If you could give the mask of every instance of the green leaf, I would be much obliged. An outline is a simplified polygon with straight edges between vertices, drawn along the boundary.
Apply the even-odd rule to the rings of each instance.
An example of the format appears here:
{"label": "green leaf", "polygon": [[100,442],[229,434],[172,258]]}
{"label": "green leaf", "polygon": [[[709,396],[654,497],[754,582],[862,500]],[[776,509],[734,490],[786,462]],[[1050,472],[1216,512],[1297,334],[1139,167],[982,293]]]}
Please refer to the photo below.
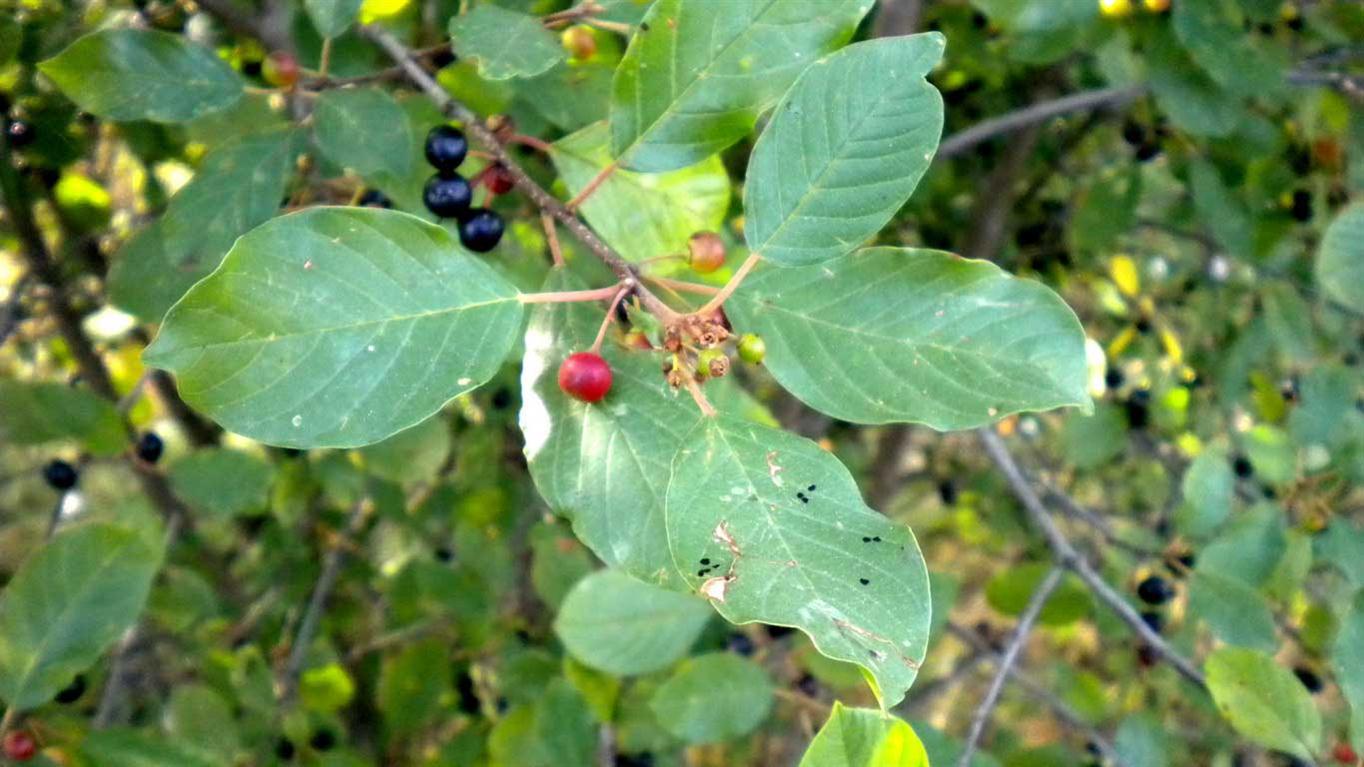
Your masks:
{"label": "green leaf", "polygon": [[271,467],[260,459],[240,451],[227,448],[211,448],[194,452],[177,461],[170,469],[170,481],[175,494],[195,509],[221,516],[229,516],[265,507],[271,476]]}
{"label": "green leaf", "polygon": [[554,755],[550,763],[556,767],[597,767],[598,728],[586,699],[567,679],[558,676],[545,687],[542,695],[536,703],[535,732],[548,753]]}
{"label": "green leaf", "polygon": [[1240,96],[1251,97],[1273,95],[1283,88],[1283,63],[1262,46],[1256,45],[1253,36],[1246,34],[1244,22],[1234,4],[1219,0],[1181,0],[1173,6],[1172,26],[1178,38],[1195,62],[1220,86]]}
{"label": "green leaf", "polygon": [[[1053,567],[1048,563],[1032,562],[999,571],[986,585],[986,599],[992,608],[1008,616],[1016,617],[1023,613],[1037,588]],[[1093,601],[1089,591],[1079,579],[1071,574],[1067,574],[1045,604],[1039,615],[1039,621],[1046,626],[1063,626],[1087,617],[1092,611]]]}
{"label": "green leaf", "polygon": [[1310,760],[1319,748],[1322,734],[1321,716],[1307,691],[1294,675],[1265,653],[1243,648],[1225,647],[1214,652],[1205,662],[1205,673],[1209,690],[1219,710],[1240,734],[1256,743]]}
{"label": "green leaf", "polygon": [[[627,260],[637,262],[660,255],[687,253],[689,236],[699,231],[721,230],[730,202],[730,179],[719,157],[714,156],[685,169],[659,174],[647,174],[618,170],[612,173],[582,205],[582,212],[594,229]],[[570,192],[576,195],[610,163],[608,125],[599,122],[556,142],[551,157]]]}
{"label": "green leaf", "polygon": [[718,742],[748,734],[767,717],[772,704],[773,684],[765,671],[752,661],[728,653],[712,653],[686,660],[655,692],[648,704],[661,725],[672,734],[691,744]]}
{"label": "green leaf", "polygon": [[1358,312],[1364,312],[1364,203],[1356,203],[1342,210],[1333,220],[1326,230],[1317,253],[1315,268],[1316,279],[1322,290],[1332,299]]}
{"label": "green leaf", "polygon": [[1317,337],[1312,326],[1312,310],[1293,285],[1284,280],[1270,280],[1260,288],[1260,298],[1265,318],[1276,346],[1285,359],[1305,365],[1316,359]]}
{"label": "green leaf", "polygon": [[923,77],[941,58],[945,42],[941,34],[933,33],[873,40],[852,45],[808,67],[779,104],[751,155],[745,183],[745,236],[750,250],[777,264],[791,266],[807,265],[843,256],[880,230],[909,198],[931,161],[942,131],[943,107],[941,95]]}
{"label": "green leaf", "polygon": [[1237,258],[1248,259],[1254,255],[1252,242],[1253,222],[1245,205],[1227,186],[1214,166],[1204,161],[1195,161],[1189,166],[1190,186],[1194,204],[1203,225],[1210,230],[1220,246]]}
{"label": "green leaf", "polygon": [[56,383],[0,380],[0,431],[0,441],[16,445],[36,445],[58,440],[76,440],[93,453],[103,456],[117,455],[126,447],[127,438],[119,415],[113,404],[87,390]]}
{"label": "green leaf", "polygon": [[143,353],[147,363],[175,372],[185,401],[232,431],[266,443],[294,447],[354,447],[375,442],[424,420],[453,398],[489,380],[514,344],[522,314],[516,290],[480,261],[465,253],[446,230],[406,214],[386,210],[319,207],[274,219],[239,239],[217,271],[201,282],[170,310],[155,342]]}
{"label": "green leaf", "polygon": [[304,133],[288,127],[245,135],[225,143],[208,154],[192,180],[171,199],[166,214],[130,239],[120,250],[109,276],[110,299],[118,306],[150,322],[160,322],[171,306],[192,286],[218,266],[236,238],[273,217],[295,168],[296,155],[302,150]]}
{"label": "green leaf", "polygon": [[1355,594],[1349,609],[1342,618],[1331,652],[1331,660],[1338,684],[1351,709],[1350,718],[1350,733],[1351,741],[1357,750],[1364,750],[1364,589]]}
{"label": "green leaf", "polygon": [[1169,767],[1169,750],[1168,737],[1165,725],[1160,719],[1150,713],[1139,713],[1125,718],[1119,726],[1114,738],[1114,749],[1129,767]]}
{"label": "green leaf", "polygon": [[91,730],[80,743],[80,752],[93,763],[105,767],[213,767],[222,763],[219,757],[199,750],[186,743],[171,740],[161,733],[152,734],[130,729]]}
{"label": "green leaf", "polygon": [[303,0],[304,8],[321,38],[336,38],[352,26],[355,22],[363,0]]}
{"label": "green leaf", "polygon": [[1241,120],[1244,111],[1236,98],[1225,92],[1199,69],[1168,32],[1163,30],[1151,37],[1144,59],[1150,67],[1150,85],[1157,104],[1175,126],[1196,136],[1222,137],[1230,134]]}
{"label": "green leaf", "polygon": [[813,267],[757,269],[725,307],[736,326],[761,335],[767,344],[766,366],[783,386],[808,405],[841,419],[861,423],[918,422],[944,431],[976,427],[1015,412],[1042,410],[1068,405],[1088,406],[1084,335],[1078,320],[1061,299],[1040,283],[1013,278],[988,262],[967,260],[937,251],[871,248]]}
{"label": "green leaf", "polygon": [[1189,614],[1205,621],[1219,639],[1226,643],[1273,653],[1277,645],[1273,616],[1265,599],[1243,581],[1206,572],[1199,568],[1189,582]]}
{"label": "green leaf", "polygon": [[1182,479],[1183,504],[1175,515],[1175,524],[1182,534],[1194,538],[1204,538],[1216,530],[1231,512],[1235,480],[1225,452],[1217,449],[1209,449],[1201,453],[1193,460]]}
{"label": "green leaf", "polygon": [[352,170],[364,178],[381,178],[402,179],[412,172],[414,147],[419,140],[414,136],[407,113],[391,95],[379,88],[356,88],[325,91],[317,100],[314,114],[314,135],[319,151],[333,163]]}
{"label": "green leaf", "polygon": [[24,562],[0,596],[0,697],[14,710],[26,710],[45,703],[70,683],[73,677],[95,663],[106,648],[134,623],[144,604],[162,555],[134,532],[106,525],[84,524],[61,533]]}
{"label": "green leaf", "polygon": [[220,694],[206,684],[192,683],[176,687],[172,692],[164,714],[164,722],[170,741],[194,744],[195,748],[215,755],[220,762],[231,763],[240,744],[232,707]]}
{"label": "green leaf", "polygon": [[1083,470],[1096,468],[1104,465],[1123,453],[1127,445],[1127,421],[1122,409],[1110,403],[1101,403],[1095,406],[1092,415],[1076,412],[1068,414],[1061,433],[1061,448],[1066,461]]}
{"label": "green leaf", "polygon": [[878,710],[848,708],[835,700],[830,716],[811,742],[800,763],[800,767],[928,767],[929,761],[923,745],[909,724],[898,718]]}
{"label": "green leaf", "polygon": [[444,418],[434,416],[414,426],[362,450],[365,468],[376,476],[400,484],[409,484],[434,481],[450,454],[453,442],[449,427]]}
{"label": "green leaf", "polygon": [[1198,554],[1197,570],[1240,580],[1250,586],[1258,587],[1269,578],[1286,549],[1284,516],[1282,511],[1272,504],[1263,503],[1239,516]]}
{"label": "green leaf", "polygon": [[618,69],[613,84],[610,116],[613,155],[628,169],[654,172],[686,167],[735,143],[752,129],[758,115],[772,105],[811,62],[843,45],[874,0],[730,0],[721,4],[706,0],[657,0],[641,22]]}
{"label": "green leaf", "polygon": [[583,579],[568,593],[553,627],[569,653],[587,666],[619,676],[645,674],[665,668],[687,653],[710,618],[711,612],[705,602],[695,597],[647,584],[618,571],[602,570]]}
{"label": "green leaf", "polygon": [[[604,401],[589,405],[566,396],[557,385],[558,366],[571,352],[590,347],[601,322],[600,310],[580,303],[542,304],[533,309],[526,333],[521,383],[523,402],[519,417],[530,473],[541,495],[555,512],[571,519],[575,534],[607,565],[654,584],[675,580],[664,521],[664,498],[670,464],[690,426],[701,416],[689,397],[676,397],[661,375],[657,355],[624,349],[612,339],[600,351],[613,370],[613,387]],[[546,291],[583,289],[587,285],[565,270],[556,268],[543,286]]]}
{"label": "green leaf", "polygon": [[1138,168],[1134,166],[1125,170],[1113,169],[1101,175],[1081,193],[1077,201],[1076,209],[1067,229],[1070,246],[1078,251],[1103,252],[1112,247],[1117,238],[1129,232],[1134,223],[1142,189],[1141,176]]}
{"label": "green leaf", "polygon": [[171,123],[184,122],[233,105],[243,94],[243,83],[236,73],[210,49],[194,44],[183,36],[158,31],[126,29],[105,29],[79,38],[55,57],[39,64],[39,69],[84,110],[114,121],[146,120]]}
{"label": "green leaf", "polygon": [[531,77],[545,72],[567,57],[567,53],[552,33],[535,17],[489,4],[480,4],[471,11],[450,19],[449,32],[454,49],[459,56],[475,61],[482,76],[491,80],[504,80],[521,77]]}
{"label": "green leaf", "polygon": [[1352,587],[1364,589],[1364,527],[1345,519],[1336,519],[1325,531],[1315,536],[1314,551],[1316,558],[1333,565],[1346,577]]}
{"label": "green leaf", "polygon": [[441,714],[440,703],[442,696],[450,694],[451,680],[449,657],[450,651],[445,642],[438,640],[427,640],[410,645],[385,660],[380,673],[376,698],[377,705],[384,718],[385,728],[390,735],[400,737],[419,729]]}
{"label": "green leaf", "polygon": [[676,566],[688,584],[702,592],[725,618],[735,623],[761,622],[801,628],[824,656],[859,664],[874,678],[879,697],[887,708],[898,703],[913,682],[926,649],[930,619],[929,582],[924,561],[911,530],[867,507],[846,467],[814,443],[790,433],[720,415],[696,424],[673,463],[666,501],[669,542]]}

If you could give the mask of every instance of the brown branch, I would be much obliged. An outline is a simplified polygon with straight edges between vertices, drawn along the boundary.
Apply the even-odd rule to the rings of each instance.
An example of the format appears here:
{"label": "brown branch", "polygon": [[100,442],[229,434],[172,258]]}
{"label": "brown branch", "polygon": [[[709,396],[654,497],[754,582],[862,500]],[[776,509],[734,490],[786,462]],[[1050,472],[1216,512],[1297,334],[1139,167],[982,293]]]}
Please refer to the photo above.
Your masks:
{"label": "brown branch", "polygon": [[985,121],[955,133],[943,140],[937,151],[937,158],[949,158],[963,153],[982,143],[1046,121],[1053,118],[1075,112],[1120,107],[1143,96],[1148,90],[1148,85],[1140,84],[1091,90],[1031,105]]}
{"label": "brown branch", "polygon": [[402,67],[410,80],[438,106],[444,114],[461,122],[464,130],[480,143],[505,167],[515,186],[543,211],[548,212],[583,243],[593,254],[610,268],[622,282],[637,283],[636,292],[645,308],[666,322],[676,319],[679,315],[643,285],[639,285],[638,269],[619,255],[560,200],[552,195],[531,178],[497,138],[470,109],[452,98],[413,58],[409,50],[384,28],[373,24],[359,28],[361,33],[381,48]]}
{"label": "brown branch", "polygon": [[1064,570],[1059,566],[1054,566],[1034,591],[1020,617],[1012,638],[997,663],[997,668],[986,693],[973,716],[966,740],[958,761],[958,767],[970,767],[972,758],[987,723],[998,701],[1005,682],[1018,659],[1036,621],[1047,601],[1060,583]]}
{"label": "brown branch", "polygon": [[1134,631],[1159,656],[1170,664],[1183,676],[1201,687],[1207,687],[1203,675],[1194,664],[1176,651],[1142,619],[1137,610],[1120,594],[1109,585],[1086,558],[1076,549],[1060,529],[1030,481],[1016,463],[1002,439],[991,429],[987,427],[977,431],[983,447],[996,466],[1004,476],[1016,498],[1021,502],[1030,520],[1043,536],[1058,563],[1074,572],[1099,599]]}

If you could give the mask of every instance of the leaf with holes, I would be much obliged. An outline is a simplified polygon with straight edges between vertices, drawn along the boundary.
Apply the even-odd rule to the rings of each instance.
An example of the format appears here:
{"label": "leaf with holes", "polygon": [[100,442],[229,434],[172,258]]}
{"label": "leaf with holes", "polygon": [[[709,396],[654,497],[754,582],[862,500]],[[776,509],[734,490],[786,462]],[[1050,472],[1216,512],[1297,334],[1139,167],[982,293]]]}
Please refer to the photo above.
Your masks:
{"label": "leaf with holes", "polygon": [[539,75],[566,58],[567,54],[553,34],[535,17],[489,4],[480,4],[471,11],[450,19],[449,30],[454,50],[461,56],[475,61],[482,76],[492,81]]}
{"label": "leaf with holes", "polygon": [[811,743],[800,763],[800,767],[928,767],[929,761],[924,746],[912,728],[905,721],[881,711],[846,707],[835,701],[831,714]]}
{"label": "leaf with holes", "polygon": [[991,264],[936,251],[871,248],[819,265],[794,268],[761,267],[753,273],[725,306],[733,323],[744,331],[760,333],[767,345],[766,366],[785,388],[811,406],[840,419],[861,423],[917,422],[942,430],[973,428],[1011,413],[1069,406],[1089,407],[1083,328],[1061,299],[1042,284],[1012,277]]}
{"label": "leaf with holes", "polygon": [[655,172],[689,166],[729,146],[751,131],[758,115],[772,105],[811,62],[843,45],[872,4],[872,0],[729,0],[721,4],[708,0],[657,0],[641,22],[614,77],[610,110],[613,154],[626,169]]}
{"label": "leaf with holes", "polygon": [[182,36],[151,30],[127,29],[106,29],[79,38],[56,56],[39,64],[39,69],[85,111],[116,121],[146,120],[178,124],[229,107],[242,96],[244,81],[210,49],[193,43]]}
{"label": "leaf with holes", "polygon": [[159,334],[143,355],[148,363],[175,373],[184,399],[228,429],[266,443],[292,447],[355,447],[375,442],[424,420],[453,398],[489,380],[514,345],[522,314],[517,291],[487,266],[466,253],[445,230],[404,213],[375,209],[319,207],[277,218],[241,237],[215,272],[192,289],[169,312]]}
{"label": "leaf with holes", "polygon": [[845,255],[880,230],[911,195],[931,161],[942,133],[943,98],[923,77],[940,59],[946,42],[941,34],[932,33],[867,41],[846,48],[810,66],[777,106],[749,161],[745,185],[745,236],[750,250],[780,265],[806,265]]}
{"label": "leaf with holes", "polygon": [[1358,312],[1364,312],[1364,203],[1356,203],[1341,211],[1329,225],[1319,247],[1315,264],[1315,275],[1318,283],[1328,297]]}
{"label": "leaf with holes", "polygon": [[883,706],[897,705],[914,680],[926,649],[930,618],[930,596],[927,569],[912,531],[867,507],[849,472],[837,459],[808,440],[780,430],[723,416],[704,419],[691,430],[673,463],[666,501],[668,537],[675,564],[688,584],[709,598],[721,615],[735,623],[761,622],[801,628],[825,656],[858,664],[869,673]]}
{"label": "leaf with holes", "polygon": [[105,525],[87,524],[64,531],[26,560],[6,587],[0,605],[0,699],[18,712],[44,703],[70,683],[73,677],[97,661],[103,651],[131,626],[142,609],[154,575],[159,566],[161,553],[132,531]]}
{"label": "leaf with holes", "polygon": [[[582,205],[582,212],[594,229],[626,259],[637,262],[652,257],[687,252],[688,238],[695,232],[720,230],[730,203],[730,180],[719,157],[715,156],[684,169],[661,174],[646,174],[619,170],[611,174]],[[598,123],[555,142],[552,159],[572,194],[578,194],[610,161],[606,123]]]}

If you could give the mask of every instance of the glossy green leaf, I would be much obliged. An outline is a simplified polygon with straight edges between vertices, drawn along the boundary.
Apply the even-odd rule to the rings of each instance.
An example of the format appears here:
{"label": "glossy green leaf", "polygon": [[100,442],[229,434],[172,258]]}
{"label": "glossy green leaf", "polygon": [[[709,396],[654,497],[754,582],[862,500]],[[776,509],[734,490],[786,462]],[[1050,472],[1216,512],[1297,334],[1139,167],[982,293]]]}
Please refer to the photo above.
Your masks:
{"label": "glossy green leaf", "polygon": [[480,4],[467,13],[453,17],[448,26],[454,50],[460,57],[475,60],[481,76],[493,80],[504,80],[541,74],[566,58],[567,54],[553,33],[546,29],[538,18],[490,4]]}
{"label": "glossy green leaf", "polygon": [[1356,749],[1364,751],[1364,589],[1356,593],[1348,610],[1342,618],[1331,652],[1331,660],[1336,679],[1344,696],[1350,705],[1350,738]]}
{"label": "glossy green leaf", "polygon": [[779,265],[806,265],[844,256],[880,230],[909,198],[932,160],[942,131],[943,109],[941,94],[923,78],[941,58],[946,38],[936,33],[873,40],[855,44],[811,65],[780,102],[750,157],[745,184],[745,237],[751,251]]}
{"label": "glossy green leaf", "polygon": [[336,38],[352,26],[355,22],[363,0],[303,0],[304,8],[318,33],[322,38]]}
{"label": "glossy green leaf", "polygon": [[1181,533],[1192,538],[1203,538],[1214,532],[1231,513],[1235,481],[1230,464],[1224,451],[1209,449],[1201,453],[1193,460],[1182,479],[1182,506],[1177,510],[1174,520]]}
{"label": "glossy green leaf", "polygon": [[700,591],[725,618],[735,623],[761,622],[801,628],[824,656],[860,664],[874,679],[884,706],[897,705],[915,678],[926,649],[930,619],[929,582],[924,562],[912,531],[867,507],[846,467],[814,443],[790,433],[724,416],[704,419],[693,428],[672,465],[666,501],[669,544],[677,567],[688,584]]}
{"label": "glossy green leaf", "polygon": [[898,718],[878,710],[848,708],[835,701],[831,714],[812,741],[800,763],[800,767],[929,767],[928,757],[923,745],[909,724]]}
{"label": "glossy green leaf", "polygon": [[233,70],[211,50],[191,42],[185,37],[158,31],[123,28],[102,30],[81,37],[57,55],[41,63],[38,68],[82,109],[108,119],[122,121],[184,122],[233,105],[243,94],[243,82]]}
{"label": "glossy green leaf", "polygon": [[1218,0],[1182,0],[1173,4],[1172,27],[1176,35],[1195,62],[1221,87],[1244,97],[1272,95],[1283,87],[1283,64],[1265,45],[1255,45],[1255,37],[1246,33],[1244,20],[1233,4]]}
{"label": "glossy green leaf", "polygon": [[522,314],[516,291],[486,265],[465,253],[447,231],[400,212],[375,209],[322,207],[277,218],[240,238],[217,271],[194,287],[168,314],[157,338],[144,354],[147,363],[175,372],[184,399],[228,429],[266,443],[296,447],[353,447],[375,442],[424,420],[453,398],[486,382],[496,371],[515,342]]}
{"label": "glossy green leaf", "polygon": [[1273,616],[1264,597],[1240,580],[1206,572],[1199,568],[1189,581],[1189,615],[1205,622],[1217,637],[1225,643],[1269,652],[1273,652],[1277,646]]}
{"label": "glossy green leaf", "polygon": [[728,653],[711,653],[686,660],[655,692],[649,704],[660,724],[676,737],[693,744],[717,742],[744,735],[752,731],[767,717],[772,704],[773,684],[766,671],[752,661]]}
{"label": "glossy green leaf", "polygon": [[191,181],[172,198],[165,215],[136,234],[120,250],[109,277],[110,299],[118,306],[149,322],[160,322],[168,309],[195,283],[218,266],[237,237],[269,219],[279,210],[279,202],[293,173],[297,154],[302,150],[304,133],[289,127],[248,134],[229,141],[209,153]]}
{"label": "glossy green leaf", "polygon": [[377,88],[356,88],[325,91],[317,100],[313,115],[315,139],[320,152],[332,162],[365,178],[382,177],[401,179],[412,173],[414,147],[418,142],[404,110],[388,92]]}
{"label": "glossy green leaf", "polygon": [[119,415],[113,404],[87,390],[56,383],[0,380],[0,443],[19,445],[36,445],[58,440],[76,440],[93,453],[104,456],[117,454],[125,448],[127,438]]}
{"label": "glossy green leaf", "polygon": [[760,267],[725,306],[737,328],[761,334],[767,346],[766,366],[784,387],[810,406],[841,419],[859,423],[918,422],[943,430],[973,428],[1015,412],[1041,410],[1070,405],[1088,407],[1084,336],[1078,320],[1061,299],[1040,283],[1014,278],[987,262],[967,260],[937,251],[870,248],[824,264],[797,268]]}
{"label": "glossy green leaf", "polygon": [[133,531],[105,525],[85,524],[64,531],[24,561],[0,597],[0,699],[15,710],[26,710],[46,702],[70,683],[73,677],[95,663],[106,648],[134,623],[144,604],[154,575],[159,566],[161,554]]}
{"label": "glossy green leaf", "polygon": [[110,729],[106,730],[94,730],[86,734],[80,744],[80,752],[93,763],[105,767],[214,767],[222,763],[220,759],[189,744],[168,739],[161,733],[144,732],[128,729]]}
{"label": "glossy green leaf", "polygon": [[1323,237],[1316,256],[1315,269],[1317,283],[1330,298],[1358,312],[1364,312],[1364,203],[1358,203],[1346,208],[1336,215]]}
{"label": "glossy green leaf", "polygon": [[721,3],[704,0],[657,0],[642,20],[614,77],[611,104],[612,153],[624,167],[642,171],[663,171],[689,166],[735,143],[752,129],[758,115],[777,101],[796,78],[811,62],[843,45],[872,4],[872,0],[731,0]]}
{"label": "glossy green leaf", "polygon": [[701,599],[642,582],[618,571],[601,570],[583,579],[568,593],[553,627],[569,653],[587,666],[619,676],[645,674],[665,668],[687,653],[710,618],[711,611]]}
{"label": "glossy green leaf", "polygon": [[177,461],[170,469],[170,481],[175,494],[195,509],[216,515],[227,516],[263,508],[267,500],[271,473],[270,466],[257,457],[230,448],[212,448],[194,452]]}
{"label": "glossy green leaf", "polygon": [[1209,690],[1220,712],[1241,735],[1259,744],[1310,760],[1320,747],[1322,732],[1321,716],[1308,692],[1293,674],[1265,653],[1243,648],[1225,647],[1214,652],[1205,662],[1205,673]]}
{"label": "glossy green leaf", "polygon": [[[717,155],[684,169],[665,173],[649,174],[618,170],[611,174],[582,205],[583,214],[596,231],[626,259],[637,262],[653,257],[687,252],[688,239],[694,232],[720,230],[730,203],[730,181],[721,159]],[[554,143],[552,159],[570,192],[577,195],[611,160],[608,145],[608,126],[604,123],[597,123]]]}
{"label": "glossy green leaf", "polygon": [[[701,416],[688,396],[679,397],[668,387],[659,369],[660,358],[655,354],[625,349],[610,339],[600,351],[613,369],[613,386],[605,400],[589,405],[568,397],[557,386],[558,365],[572,352],[590,347],[600,325],[601,311],[588,304],[542,304],[534,309],[526,332],[521,384],[523,402],[519,417],[530,473],[541,495],[555,512],[571,520],[576,535],[609,566],[654,584],[675,580],[664,524],[664,498],[670,464],[690,426]],[[588,287],[566,270],[555,270],[546,281],[545,290],[573,290]]]}

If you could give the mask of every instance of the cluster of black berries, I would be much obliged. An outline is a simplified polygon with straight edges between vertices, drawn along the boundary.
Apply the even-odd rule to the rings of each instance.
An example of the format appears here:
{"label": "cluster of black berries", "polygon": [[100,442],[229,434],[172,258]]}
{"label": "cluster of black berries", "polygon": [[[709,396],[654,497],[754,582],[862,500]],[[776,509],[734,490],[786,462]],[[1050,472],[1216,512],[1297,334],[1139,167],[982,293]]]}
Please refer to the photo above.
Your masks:
{"label": "cluster of black berries", "polygon": [[0,92],[0,111],[3,115],[4,139],[12,149],[21,149],[32,143],[35,137],[34,132],[30,124],[20,119],[10,119],[10,110],[11,104],[7,95]]}
{"label": "cluster of black berries", "polygon": [[441,218],[453,218],[459,220],[459,234],[461,242],[465,247],[476,252],[488,252],[496,246],[504,233],[504,223],[497,213],[489,209],[471,207],[473,192],[471,184],[456,171],[467,155],[469,142],[461,131],[449,125],[440,125],[430,131],[425,142],[425,155],[428,161],[437,171],[426,184],[423,197],[424,203],[430,212]]}

